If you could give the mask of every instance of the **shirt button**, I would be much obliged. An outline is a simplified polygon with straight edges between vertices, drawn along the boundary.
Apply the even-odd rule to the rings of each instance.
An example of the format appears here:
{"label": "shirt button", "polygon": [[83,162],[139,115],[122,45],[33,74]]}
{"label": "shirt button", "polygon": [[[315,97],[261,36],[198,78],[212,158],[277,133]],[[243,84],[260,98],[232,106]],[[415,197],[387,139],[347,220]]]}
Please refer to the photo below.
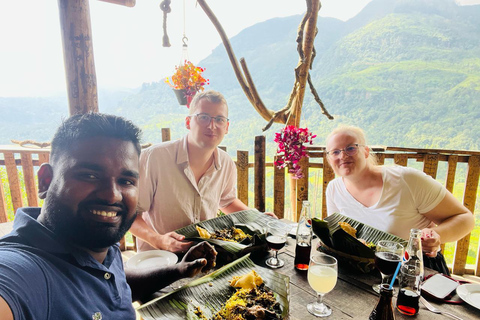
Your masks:
{"label": "shirt button", "polygon": [[107,273],[104,274],[104,278],[105,280],[109,280],[111,278],[111,274],[107,272]]}

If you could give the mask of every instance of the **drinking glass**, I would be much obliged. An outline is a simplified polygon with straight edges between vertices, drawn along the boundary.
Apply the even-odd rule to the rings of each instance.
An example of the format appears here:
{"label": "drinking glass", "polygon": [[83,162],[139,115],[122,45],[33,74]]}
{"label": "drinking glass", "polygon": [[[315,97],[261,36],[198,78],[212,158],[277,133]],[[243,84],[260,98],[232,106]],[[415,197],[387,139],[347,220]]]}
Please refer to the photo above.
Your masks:
{"label": "drinking glass", "polygon": [[404,252],[404,248],[402,244],[393,241],[381,240],[376,245],[375,259],[374,259],[376,268],[380,271],[382,278],[381,284],[375,284],[372,287],[375,292],[380,293],[380,285],[386,283],[388,283],[388,279],[394,274],[397,267],[403,256]]}
{"label": "drinking glass", "polygon": [[272,268],[279,268],[284,265],[284,261],[279,259],[278,258],[278,251],[284,247],[286,243],[288,234],[291,228],[287,224],[277,221],[268,222],[267,227],[266,242],[270,249],[274,251],[274,257],[269,258],[265,261],[266,265]]}
{"label": "drinking glass", "polygon": [[338,275],[337,268],[337,260],[332,256],[322,253],[316,253],[310,258],[310,262],[308,270],[308,279],[309,285],[317,292],[317,301],[307,304],[307,310],[312,314],[318,317],[324,317],[329,316],[333,311],[323,303],[323,296],[334,288],[336,284]]}

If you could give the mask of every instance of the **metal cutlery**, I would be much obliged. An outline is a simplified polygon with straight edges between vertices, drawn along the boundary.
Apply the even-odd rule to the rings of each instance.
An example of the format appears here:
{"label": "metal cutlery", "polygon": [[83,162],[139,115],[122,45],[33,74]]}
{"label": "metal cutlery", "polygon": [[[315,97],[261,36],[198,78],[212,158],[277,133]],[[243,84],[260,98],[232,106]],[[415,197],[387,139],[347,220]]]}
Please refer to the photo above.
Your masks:
{"label": "metal cutlery", "polygon": [[460,320],[464,320],[463,319],[453,314],[446,311],[441,310],[437,308],[431,304],[425,299],[422,297],[420,297],[420,300],[425,307],[430,311],[437,314],[441,314],[452,317],[452,318]]}

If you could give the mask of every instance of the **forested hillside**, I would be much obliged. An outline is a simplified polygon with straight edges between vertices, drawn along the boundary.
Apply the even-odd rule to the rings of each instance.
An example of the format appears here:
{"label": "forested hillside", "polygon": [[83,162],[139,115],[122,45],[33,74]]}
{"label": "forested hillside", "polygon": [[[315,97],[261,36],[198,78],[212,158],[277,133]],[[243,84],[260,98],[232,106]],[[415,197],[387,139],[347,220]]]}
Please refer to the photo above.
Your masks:
{"label": "forested hillside", "polygon": [[[355,17],[345,22],[330,18],[318,18],[317,55],[311,75],[319,94],[335,120],[331,121],[324,118],[307,89],[301,126],[310,127],[318,136],[316,143],[323,144],[323,139],[332,128],[342,123],[358,125],[366,130],[372,144],[417,147],[430,147],[479,150],[480,133],[480,22],[480,6],[458,7],[453,0],[416,0],[406,1],[374,0]],[[285,105],[294,82],[294,68],[298,61],[295,39],[301,15],[270,20],[246,29],[230,40],[237,56],[245,58],[261,97],[270,109],[278,110]],[[145,129],[145,141],[155,142],[160,140],[160,127],[171,127],[174,139],[185,133],[183,122],[187,109],[178,105],[171,89],[159,78],[159,82],[145,84],[135,92],[99,92],[100,111],[127,116]],[[253,149],[253,137],[262,133],[261,129],[266,123],[252,108],[238,84],[223,46],[219,46],[198,65],[206,68],[205,76],[210,79],[210,88],[223,92],[229,101],[231,124],[230,131],[224,142],[230,150]],[[8,143],[10,139],[26,139],[49,140],[54,128],[68,111],[65,97],[48,99],[0,98],[1,128],[0,143]],[[266,134],[270,141],[281,125],[274,125]],[[273,143],[268,149],[273,153]]]}

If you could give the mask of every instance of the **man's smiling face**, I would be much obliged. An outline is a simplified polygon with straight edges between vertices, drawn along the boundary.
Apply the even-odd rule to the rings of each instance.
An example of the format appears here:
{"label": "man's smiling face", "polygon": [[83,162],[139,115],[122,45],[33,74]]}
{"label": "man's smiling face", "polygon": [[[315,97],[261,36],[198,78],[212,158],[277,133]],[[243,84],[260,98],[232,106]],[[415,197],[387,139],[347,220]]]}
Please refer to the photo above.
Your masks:
{"label": "man's smiling face", "polygon": [[138,198],[138,179],[139,159],[138,152],[132,142],[109,137],[97,137],[80,141],[75,147],[56,156],[54,163],[39,170],[39,185],[45,187],[46,201],[42,210],[45,218],[45,224],[56,233],[74,245],[97,251],[106,248],[119,241],[130,227],[136,216],[136,209]]}

